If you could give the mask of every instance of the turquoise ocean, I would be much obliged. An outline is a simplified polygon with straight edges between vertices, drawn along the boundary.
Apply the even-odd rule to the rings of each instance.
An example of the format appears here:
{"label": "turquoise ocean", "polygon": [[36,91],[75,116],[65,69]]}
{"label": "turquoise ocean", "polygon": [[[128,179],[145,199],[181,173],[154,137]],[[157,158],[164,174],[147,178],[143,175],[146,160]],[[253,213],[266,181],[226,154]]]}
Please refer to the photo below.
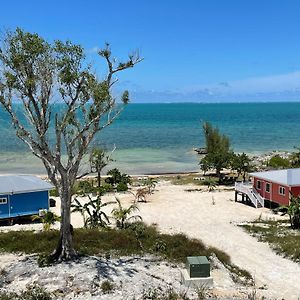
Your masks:
{"label": "turquoise ocean", "polygon": [[[124,172],[135,174],[194,171],[198,170],[198,158],[192,148],[204,146],[202,123],[207,120],[219,128],[219,130],[230,138],[233,150],[237,152],[245,152],[249,154],[257,154],[266,153],[274,150],[291,151],[296,146],[300,146],[300,103],[291,103],[280,103],[188,103],[156,104],[132,104],[128,105],[118,120],[99,134],[95,142],[96,145],[111,149],[116,146],[114,157],[115,161],[110,167],[118,166]],[[16,137],[8,117],[4,112],[0,110],[0,173],[35,173],[40,174],[44,173],[42,165]]]}

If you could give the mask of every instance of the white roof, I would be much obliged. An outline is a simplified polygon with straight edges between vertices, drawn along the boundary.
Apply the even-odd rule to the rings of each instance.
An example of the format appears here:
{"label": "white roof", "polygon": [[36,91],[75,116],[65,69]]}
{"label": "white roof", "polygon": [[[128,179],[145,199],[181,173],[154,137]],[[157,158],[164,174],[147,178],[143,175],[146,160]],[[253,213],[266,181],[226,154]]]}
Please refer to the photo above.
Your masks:
{"label": "white roof", "polygon": [[259,172],[250,173],[249,175],[262,179],[278,183],[283,185],[292,186],[300,186],[300,168],[297,168],[293,169],[275,170],[271,171]]}
{"label": "white roof", "polygon": [[53,189],[53,186],[49,183],[35,176],[27,175],[7,175],[3,176],[0,176],[0,194],[10,194],[19,193],[32,192],[49,190]]}

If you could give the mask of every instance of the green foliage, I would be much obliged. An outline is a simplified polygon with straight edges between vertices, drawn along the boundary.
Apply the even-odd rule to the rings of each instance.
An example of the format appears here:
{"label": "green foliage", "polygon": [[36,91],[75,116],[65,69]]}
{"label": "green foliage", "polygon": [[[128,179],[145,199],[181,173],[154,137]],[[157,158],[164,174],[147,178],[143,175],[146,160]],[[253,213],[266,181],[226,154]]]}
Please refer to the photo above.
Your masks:
{"label": "green foliage", "polygon": [[270,158],[271,159],[267,162],[267,166],[272,167],[270,168],[280,169],[292,167],[291,166],[289,159],[281,157],[280,155],[274,155],[274,156]]}
{"label": "green foliage", "polygon": [[75,193],[79,195],[84,195],[92,193],[94,193],[96,190],[93,185],[93,182],[90,180],[79,180],[76,185],[75,188]]}
{"label": "green foliage", "polygon": [[243,177],[244,182],[246,178],[246,174],[250,172],[251,170],[251,160],[248,155],[243,152],[242,154],[233,154],[231,164],[232,169],[236,170],[238,174],[238,176],[240,175],[244,176]]}
{"label": "green foliage", "polygon": [[206,178],[203,182],[203,184],[207,186],[209,192],[211,192],[215,190],[216,186],[216,182],[215,180],[210,178]]}
{"label": "green foliage", "polygon": [[[74,229],[74,238],[75,248],[79,253],[87,255],[106,255],[111,252],[115,255],[132,255],[144,253],[154,253],[170,261],[184,263],[187,256],[194,256],[203,255],[208,257],[214,254],[223,263],[228,267],[234,267],[231,263],[230,258],[227,254],[213,247],[206,247],[200,240],[188,238],[185,234],[178,234],[172,235],[159,233],[155,226],[151,226],[138,222],[137,224],[132,223],[123,230],[113,229],[108,230],[88,229]],[[39,253],[49,255],[52,248],[53,249],[59,236],[59,231],[53,231],[47,232],[21,231],[0,232],[0,252],[34,254]],[[240,270],[236,267],[235,271]],[[141,242],[143,246],[141,250]],[[300,249],[300,245],[296,248]]]}
{"label": "green foliage", "polygon": [[11,292],[8,293],[0,292],[0,300],[49,300],[54,299],[50,293],[48,292],[43,288],[37,285],[30,285],[23,291],[19,294]]}
{"label": "green foliage", "polygon": [[121,172],[116,168],[112,169],[107,172],[107,175],[111,175],[105,181],[108,183],[112,184],[114,186],[122,182],[126,184],[130,184],[131,183],[131,179],[130,176],[124,173],[122,175]]}
{"label": "green foliage", "polygon": [[58,197],[59,195],[59,193],[57,189],[52,189],[52,191],[51,189],[49,193],[50,197]]}
{"label": "green foliage", "polygon": [[85,228],[106,228],[110,223],[109,218],[105,212],[104,213],[103,208],[116,202],[112,201],[103,203],[101,200],[101,196],[96,197],[98,198],[92,199],[88,194],[88,198],[90,200],[86,203],[82,205],[79,200],[75,198],[73,204],[71,205],[72,211],[73,212],[80,212],[83,218]]}
{"label": "green foliage", "polygon": [[103,183],[98,189],[99,196],[100,195],[104,195],[105,193],[112,192],[114,189],[112,185],[108,183]]}
{"label": "green foliage", "polygon": [[52,228],[50,227],[56,223],[54,222],[60,221],[61,218],[52,212],[50,211],[46,211],[42,216],[36,215],[32,216],[32,220],[35,221],[39,221],[43,223],[43,229],[44,231],[48,231]]}
{"label": "green foliage", "polygon": [[133,212],[137,211],[139,210],[136,204],[131,204],[129,207],[125,208],[122,206],[121,202],[117,197],[116,199],[118,206],[118,207],[113,209],[112,211],[112,215],[115,220],[116,220],[116,224],[117,228],[121,229],[125,229],[131,220],[132,221],[142,220],[142,217],[138,215],[135,215],[131,216]]}
{"label": "green foliage", "polygon": [[102,292],[105,294],[109,294],[109,293],[113,292],[114,288],[115,290],[115,285],[112,281],[106,280],[102,282],[100,287]]}
{"label": "green foliage", "polygon": [[300,147],[295,147],[296,149],[296,151],[291,154],[290,159],[290,163],[292,168],[299,168],[300,166]]}
{"label": "green foliage", "polygon": [[242,227],[248,232],[255,237],[260,241],[268,243],[273,250],[279,255],[283,256],[292,260],[298,263],[300,262],[300,231],[291,229],[287,224],[290,221],[264,221],[262,220],[258,222],[254,222],[244,225],[239,225]]}
{"label": "green foliage", "polygon": [[50,255],[43,254],[39,255],[37,262],[39,267],[41,268],[51,266],[54,262],[52,257],[51,256],[51,255]]}
{"label": "green foliage", "polygon": [[104,149],[98,148],[94,148],[91,152],[90,158],[90,162],[91,172],[93,173],[97,173],[97,183],[98,189],[101,185],[101,173],[104,167],[106,167],[109,163],[109,162],[113,161],[111,157],[111,155],[107,154],[107,153]]}
{"label": "green foliage", "polygon": [[149,177],[143,182],[143,185],[147,187],[148,188],[148,192],[149,194],[153,193],[154,190],[158,182],[158,181],[153,178]]}
{"label": "green foliage", "polygon": [[290,223],[292,228],[295,229],[300,229],[300,196],[294,196],[291,192],[290,198],[290,202],[288,207],[287,208],[287,213],[289,216]]}
{"label": "green foliage", "polygon": [[121,192],[129,190],[128,189],[128,187],[126,183],[122,182],[118,183],[118,184],[116,188],[117,192]]}
{"label": "green foliage", "polygon": [[203,130],[204,132],[206,145],[207,153],[204,158],[200,162],[200,166],[205,170],[211,169],[215,169],[220,181],[221,179],[221,169],[228,167],[231,161],[233,153],[230,147],[230,143],[229,138],[224,135],[220,134],[218,129],[213,127],[209,122],[205,122],[203,126]]}

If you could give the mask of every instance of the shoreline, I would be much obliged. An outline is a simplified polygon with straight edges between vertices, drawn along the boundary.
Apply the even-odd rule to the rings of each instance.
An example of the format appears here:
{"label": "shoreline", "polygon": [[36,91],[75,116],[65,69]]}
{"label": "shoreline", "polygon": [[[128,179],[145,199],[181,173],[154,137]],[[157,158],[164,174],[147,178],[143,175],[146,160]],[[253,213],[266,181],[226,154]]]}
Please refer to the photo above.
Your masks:
{"label": "shoreline", "polygon": [[[161,176],[184,175],[202,173],[199,164],[200,155],[194,154],[192,149],[188,149],[187,152],[190,158],[189,162],[183,162],[170,158],[168,160],[161,162],[155,156],[147,161],[146,160],[134,161],[126,160],[126,156],[122,161],[122,156],[103,170],[103,175],[110,169],[117,168],[133,177],[144,176]],[[29,152],[22,153],[12,152],[0,152],[0,175],[17,174],[29,174],[43,177],[47,175],[42,164],[39,159]],[[276,154],[286,158],[293,152],[288,150],[273,150],[268,152],[260,153],[254,151],[251,153],[245,152],[251,159],[254,165],[256,166],[269,159]],[[84,160],[83,165],[83,170],[87,163]],[[132,155],[134,157],[134,149]],[[243,152],[235,152],[239,154]]]}

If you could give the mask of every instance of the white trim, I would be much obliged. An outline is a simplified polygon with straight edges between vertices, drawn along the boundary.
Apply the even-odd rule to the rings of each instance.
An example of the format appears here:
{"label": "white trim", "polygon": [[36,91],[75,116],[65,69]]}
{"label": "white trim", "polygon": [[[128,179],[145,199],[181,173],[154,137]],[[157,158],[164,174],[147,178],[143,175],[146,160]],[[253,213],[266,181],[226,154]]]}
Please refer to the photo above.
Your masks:
{"label": "white trim", "polygon": [[[265,184],[265,192],[269,194],[270,194],[271,188],[271,183],[267,182]],[[269,191],[267,190],[267,186],[269,186]]]}
{"label": "white trim", "polygon": [[[279,195],[284,196],[285,196],[285,191],[286,187],[282,186],[279,186]],[[281,193],[281,189],[283,189],[283,193]]]}
{"label": "white trim", "polygon": [[55,188],[53,187],[54,188],[50,188],[35,190],[31,190],[17,191],[1,192],[0,194],[5,195],[3,194],[8,195],[12,195],[16,194],[29,193],[37,192],[48,191],[48,192],[53,189]]}
{"label": "white trim", "polygon": [[0,205],[3,205],[8,203],[8,201],[7,197],[0,197]]}
{"label": "white trim", "polygon": [[[262,185],[262,181],[261,180],[257,180],[256,183],[256,188],[257,190],[261,190]],[[258,184],[259,182],[259,186],[258,188]]]}

